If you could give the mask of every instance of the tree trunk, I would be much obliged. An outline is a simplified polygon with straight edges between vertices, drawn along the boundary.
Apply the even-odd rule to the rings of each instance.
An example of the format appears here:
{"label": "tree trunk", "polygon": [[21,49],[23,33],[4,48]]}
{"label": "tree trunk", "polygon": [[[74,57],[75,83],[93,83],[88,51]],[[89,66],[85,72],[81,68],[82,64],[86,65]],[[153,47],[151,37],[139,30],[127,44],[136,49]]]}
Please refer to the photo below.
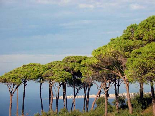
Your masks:
{"label": "tree trunk", "polygon": [[17,104],[16,115],[18,116],[18,87],[17,90]]}
{"label": "tree trunk", "polygon": [[106,83],[104,83],[104,87],[105,97],[105,114],[103,115],[107,116],[108,112],[108,92]]}
{"label": "tree trunk", "polygon": [[41,94],[42,96],[41,92],[42,93],[41,89],[42,85],[42,82],[40,82],[40,94],[41,106],[41,112],[43,112],[43,104],[42,97]]}
{"label": "tree trunk", "polygon": [[[74,104],[74,98],[71,106],[71,112]],[[79,89],[77,89],[77,91],[75,95],[75,98],[79,92]],[[75,109],[74,108],[74,110],[75,110]]]}
{"label": "tree trunk", "polygon": [[52,110],[53,98],[53,91],[52,86],[54,85],[50,84],[50,110]]}
{"label": "tree trunk", "polygon": [[12,112],[11,114],[12,106],[12,98],[13,96],[11,91],[10,96],[10,101],[9,112],[9,116],[11,116]]}
{"label": "tree trunk", "polygon": [[101,92],[101,90],[100,88],[92,104],[91,110],[93,110],[95,103]]}
{"label": "tree trunk", "polygon": [[142,102],[143,99],[143,82],[138,83],[140,84],[140,98]]}
{"label": "tree trunk", "polygon": [[51,105],[50,107],[51,99],[51,83],[50,85],[51,81],[49,79],[49,112],[51,109]]}
{"label": "tree trunk", "polygon": [[119,95],[118,90],[120,88],[116,88],[119,86],[115,86],[118,85],[119,84],[119,80],[118,79],[118,84],[117,83],[117,79],[115,79],[115,84],[114,83],[115,89],[115,97],[116,103],[115,104],[117,112],[118,114],[119,112],[119,105],[118,96],[119,98],[118,93]]}
{"label": "tree trunk", "polygon": [[125,81],[126,88],[127,94],[127,99],[128,103],[129,113],[132,114],[133,113],[133,109],[132,108],[130,95],[129,90],[129,82]]}
{"label": "tree trunk", "polygon": [[56,96],[56,113],[58,113],[58,96]]}
{"label": "tree trunk", "polygon": [[153,111],[153,116],[155,116],[155,99],[154,90],[153,83],[154,82],[150,81],[151,89],[152,101],[152,105],[153,109],[152,107]]}
{"label": "tree trunk", "polygon": [[88,87],[87,97],[86,104],[86,112],[88,112],[89,104],[89,96],[90,88],[90,84]]}
{"label": "tree trunk", "polygon": [[75,92],[75,78],[74,81],[74,111],[75,109],[75,95],[76,97]]}
{"label": "tree trunk", "polygon": [[9,90],[10,96],[10,101],[9,112],[9,116],[11,116],[12,104],[12,98],[16,90],[17,90],[17,116],[18,114],[18,88],[20,85],[20,84],[15,86],[17,87],[15,88],[14,89],[15,85],[16,84],[11,83],[7,83],[7,86]]}
{"label": "tree trunk", "polygon": [[68,111],[67,104],[67,95],[66,98],[66,108]]}
{"label": "tree trunk", "polygon": [[59,91],[60,85],[59,83],[58,92],[56,96],[56,113],[58,113],[58,105],[59,95]]}
{"label": "tree trunk", "polygon": [[86,99],[86,87],[84,83],[84,99],[83,110],[85,111]]}
{"label": "tree trunk", "polygon": [[23,97],[22,110],[22,116],[24,116],[24,106],[25,94],[25,90],[26,84],[26,80],[24,80],[24,86]]}
{"label": "tree trunk", "polygon": [[64,109],[66,106],[64,105],[66,105],[65,101],[66,103],[66,83],[64,81],[62,85],[63,85],[63,97]]}

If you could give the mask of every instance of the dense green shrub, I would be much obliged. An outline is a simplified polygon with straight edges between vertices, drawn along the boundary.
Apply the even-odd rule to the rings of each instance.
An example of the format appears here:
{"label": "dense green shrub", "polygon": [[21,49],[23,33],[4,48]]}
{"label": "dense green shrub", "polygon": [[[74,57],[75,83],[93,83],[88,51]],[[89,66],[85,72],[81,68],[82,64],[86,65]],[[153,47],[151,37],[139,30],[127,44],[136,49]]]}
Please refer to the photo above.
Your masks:
{"label": "dense green shrub", "polygon": [[[105,103],[105,98],[103,97],[99,97],[101,98],[98,98],[96,102],[97,106],[95,109],[96,110],[100,110],[104,111]],[[113,110],[113,109],[112,105],[108,102],[108,112],[112,112]]]}
{"label": "dense green shrub", "polygon": [[[135,94],[135,95],[131,100],[133,107],[133,114],[129,114],[128,110],[126,106],[127,106],[125,102],[126,97],[119,97],[120,108],[119,113],[114,112],[114,110],[115,106],[112,106],[108,101],[108,116],[152,116],[152,108],[147,106],[150,106],[152,101],[151,100],[151,96],[148,94],[144,94],[143,98],[143,102],[142,103],[139,95],[140,94]],[[105,98],[104,97],[100,97],[96,102],[97,106],[94,110],[90,110],[89,112],[81,112],[78,110],[68,111],[68,110],[64,108],[60,110],[58,114],[56,112],[52,111],[45,113],[47,112],[42,112],[42,114],[41,115],[38,113],[34,116],[103,116],[104,114],[105,105],[104,107],[105,102]],[[113,104],[115,104],[115,100],[114,99]],[[145,109],[147,110],[144,110]]]}
{"label": "dense green shrub", "polygon": [[[119,107],[121,109],[126,109],[127,107],[126,100],[125,96],[120,96],[118,97]],[[116,104],[116,100],[115,99],[112,103],[115,105]]]}
{"label": "dense green shrub", "polygon": [[133,107],[136,112],[139,112],[145,109],[149,106],[150,106],[151,102],[152,104],[152,99],[150,94],[144,94],[143,99],[141,99],[139,94],[135,94],[133,98],[131,98],[131,102]]}

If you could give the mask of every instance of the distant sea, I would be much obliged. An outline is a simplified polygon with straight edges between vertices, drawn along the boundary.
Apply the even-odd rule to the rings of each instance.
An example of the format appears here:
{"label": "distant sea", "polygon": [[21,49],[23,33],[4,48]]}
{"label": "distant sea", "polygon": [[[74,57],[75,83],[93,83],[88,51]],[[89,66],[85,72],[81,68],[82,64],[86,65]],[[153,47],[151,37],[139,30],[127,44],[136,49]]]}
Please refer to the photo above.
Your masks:
{"label": "distant sea", "polygon": [[[25,109],[24,111],[25,115],[32,116],[37,113],[41,113],[40,92],[39,94],[39,83],[37,83],[33,81],[29,81],[27,84],[26,88],[25,105]],[[6,85],[0,83],[0,116],[8,116],[9,114],[9,106],[10,100],[9,91]],[[48,88],[48,84],[46,81],[42,86],[42,91],[43,107],[44,111],[48,112],[47,111],[49,110],[49,106],[48,93],[49,92]],[[23,89],[23,85],[21,85],[18,90],[18,103],[19,105],[18,110],[20,116],[22,108]],[[79,109],[81,112],[83,108],[83,98],[80,98],[76,99],[76,109]],[[13,97],[12,112],[12,116],[15,116],[16,112],[16,102],[17,104],[16,97],[16,91]],[[138,84],[130,85],[130,92],[138,92],[139,90],[139,86]],[[95,94],[96,96],[97,91],[98,91],[96,86],[95,85],[91,87],[90,94]],[[73,88],[69,87],[67,87],[67,95],[73,95]],[[122,93],[126,92],[124,85],[123,83],[120,88],[120,93]],[[68,99],[68,110],[70,110],[71,109],[72,99]],[[63,109],[63,101],[61,98],[59,101],[59,111],[62,107]],[[150,87],[147,85],[145,85],[144,88],[144,92],[148,92],[150,91]],[[90,110],[94,98],[90,98],[89,107]],[[111,87],[109,93],[114,93],[114,89],[115,88]],[[81,89],[78,94],[79,95],[83,95],[83,89]],[[53,110],[55,110],[55,99],[53,105]],[[62,96],[62,89],[60,89],[60,96]],[[112,103],[112,101],[115,99],[109,99],[109,102]],[[96,105],[95,106],[96,108]]]}

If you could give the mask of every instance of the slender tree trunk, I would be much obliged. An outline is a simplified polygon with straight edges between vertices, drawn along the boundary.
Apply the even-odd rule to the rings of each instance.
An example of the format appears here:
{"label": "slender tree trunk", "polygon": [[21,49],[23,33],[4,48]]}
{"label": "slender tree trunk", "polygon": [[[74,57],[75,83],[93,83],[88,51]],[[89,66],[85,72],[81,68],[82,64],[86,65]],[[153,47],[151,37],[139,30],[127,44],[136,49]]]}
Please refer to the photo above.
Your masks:
{"label": "slender tree trunk", "polygon": [[[115,106],[116,106],[117,113],[119,113],[119,103],[118,99],[119,95],[118,97],[119,92],[118,94],[118,88],[117,87],[119,86],[115,86],[117,85],[117,79],[115,79],[115,84],[114,83],[115,89],[115,98],[116,102]],[[118,82],[119,84],[119,79]]]}
{"label": "slender tree trunk", "polygon": [[154,82],[150,81],[151,89],[152,100],[152,104],[153,108],[152,107],[153,111],[153,116],[155,116],[155,99],[154,90],[153,83]]}
{"label": "slender tree trunk", "polygon": [[25,90],[26,84],[26,80],[24,80],[24,86],[23,97],[22,110],[22,116],[24,116],[24,106],[25,94]]}
{"label": "slender tree trunk", "polygon": [[[140,86],[140,91],[139,89],[140,93],[140,102],[143,104],[144,104],[143,95],[143,82],[139,82]],[[142,104],[142,107],[140,108],[144,109],[144,106]]]}
{"label": "slender tree trunk", "polygon": [[75,109],[75,95],[76,97],[75,92],[75,78],[74,81],[74,111]]}
{"label": "slender tree trunk", "polygon": [[107,116],[108,110],[108,92],[106,82],[104,85],[105,97],[105,116]]}
{"label": "slender tree trunk", "polygon": [[[14,89],[15,85],[16,84],[8,83],[7,86],[9,90],[10,95],[10,99],[9,112],[9,116],[11,116],[12,112],[11,114],[12,106],[12,98],[16,90],[17,90],[17,113],[18,113],[18,88],[20,85],[20,84],[15,86],[17,87],[15,88]],[[17,115],[18,115],[18,114],[17,114]]]}
{"label": "slender tree trunk", "polygon": [[51,81],[49,79],[49,112],[51,109],[50,105],[51,101]]}
{"label": "slender tree trunk", "polygon": [[126,88],[127,94],[127,99],[128,103],[129,113],[132,114],[133,113],[133,109],[132,108],[130,95],[129,90],[129,82],[125,81]]}
{"label": "slender tree trunk", "polygon": [[[74,103],[74,98],[71,106],[71,111],[72,111]],[[75,98],[79,92],[79,89],[77,89],[77,91],[75,95]]]}
{"label": "slender tree trunk", "polygon": [[86,87],[84,83],[84,99],[83,110],[85,111],[86,98]]}
{"label": "slender tree trunk", "polygon": [[42,96],[41,92],[42,94],[41,88],[42,90],[41,86],[42,88],[42,82],[40,82],[40,94],[41,106],[41,112],[43,112],[43,105],[42,97],[41,94]]}
{"label": "slender tree trunk", "polygon": [[53,91],[52,86],[54,85],[50,84],[50,110],[52,110],[53,98]]}
{"label": "slender tree trunk", "polygon": [[140,98],[142,102],[143,99],[143,82],[138,83],[140,84]]}
{"label": "slender tree trunk", "polygon": [[101,90],[100,88],[92,104],[91,110],[93,110],[95,103],[101,92]]}
{"label": "slender tree trunk", "polygon": [[9,112],[9,116],[11,116],[12,112],[11,113],[12,109],[12,98],[13,96],[11,91],[10,96],[10,101]]}
{"label": "slender tree trunk", "polygon": [[63,85],[63,97],[64,109],[66,106],[64,105],[66,105],[65,101],[66,103],[66,83],[64,81],[62,85]]}
{"label": "slender tree trunk", "polygon": [[58,92],[56,96],[56,113],[58,113],[58,105],[59,95],[59,91],[60,85],[59,83]]}
{"label": "slender tree trunk", "polygon": [[66,108],[68,111],[67,104],[67,94],[66,97]]}
{"label": "slender tree trunk", "polygon": [[58,113],[58,96],[56,96],[56,113]]}
{"label": "slender tree trunk", "polygon": [[17,89],[17,107],[16,112],[16,116],[18,116],[18,87]]}
{"label": "slender tree trunk", "polygon": [[90,84],[88,87],[87,97],[86,104],[86,112],[88,112],[89,104],[89,96],[90,88]]}
{"label": "slender tree trunk", "polygon": [[118,90],[118,94],[119,94],[119,90],[120,84],[120,79],[118,79],[118,83],[117,86]]}

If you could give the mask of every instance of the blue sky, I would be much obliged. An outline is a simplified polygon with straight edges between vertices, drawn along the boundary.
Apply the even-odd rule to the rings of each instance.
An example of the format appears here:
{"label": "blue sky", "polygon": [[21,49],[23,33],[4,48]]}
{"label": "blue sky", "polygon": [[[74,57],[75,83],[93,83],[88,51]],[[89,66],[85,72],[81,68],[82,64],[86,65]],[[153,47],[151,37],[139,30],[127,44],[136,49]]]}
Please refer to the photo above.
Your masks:
{"label": "blue sky", "polygon": [[124,29],[131,24],[138,23],[143,20],[152,15],[155,15],[155,0],[148,0],[146,1],[138,0],[76,0],[14,0],[0,0],[0,75],[1,75],[19,66],[32,62],[40,63],[44,64],[50,62],[54,60],[60,60],[69,55],[85,55],[90,56],[93,50],[108,43],[110,39],[121,35]]}

